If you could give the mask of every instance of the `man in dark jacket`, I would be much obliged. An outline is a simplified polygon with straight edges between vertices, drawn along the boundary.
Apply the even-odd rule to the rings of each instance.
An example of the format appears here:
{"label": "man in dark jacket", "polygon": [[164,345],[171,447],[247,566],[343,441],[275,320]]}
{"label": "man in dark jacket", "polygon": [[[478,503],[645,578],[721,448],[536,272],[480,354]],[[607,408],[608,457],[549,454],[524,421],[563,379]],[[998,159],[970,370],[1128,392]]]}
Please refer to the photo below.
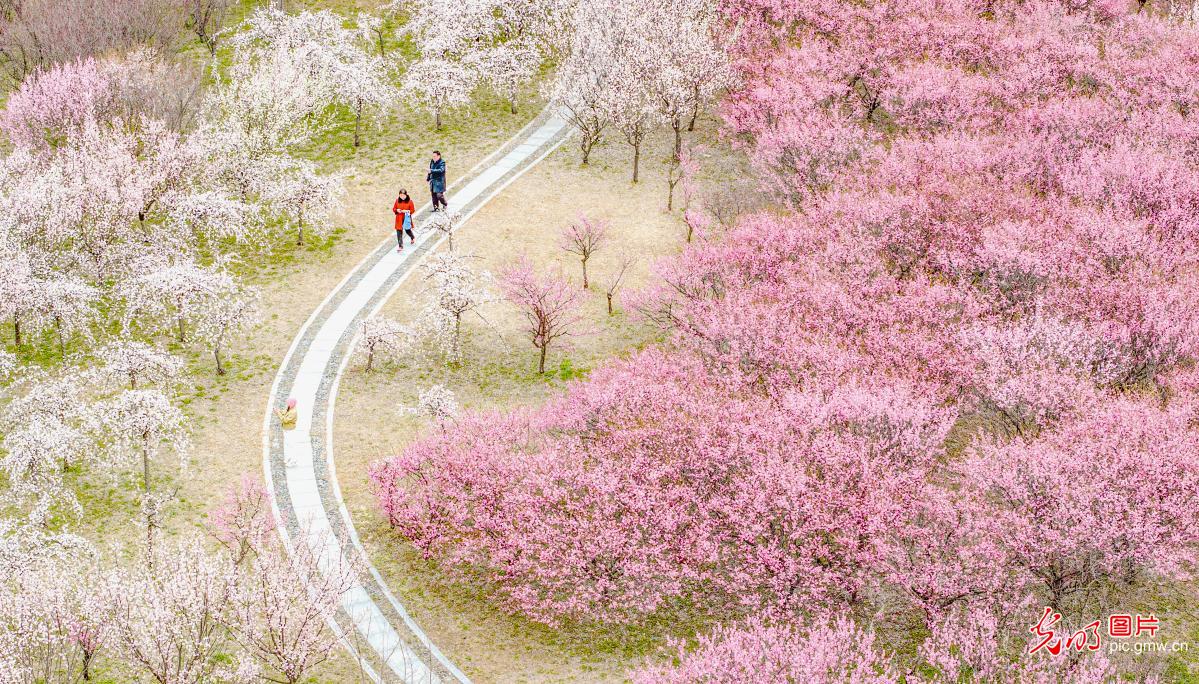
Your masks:
{"label": "man in dark jacket", "polygon": [[440,152],[435,150],[432,155],[426,180],[429,184],[432,197],[432,211],[437,212],[439,205],[443,211],[447,206],[445,197],[446,183],[446,163],[442,158]]}

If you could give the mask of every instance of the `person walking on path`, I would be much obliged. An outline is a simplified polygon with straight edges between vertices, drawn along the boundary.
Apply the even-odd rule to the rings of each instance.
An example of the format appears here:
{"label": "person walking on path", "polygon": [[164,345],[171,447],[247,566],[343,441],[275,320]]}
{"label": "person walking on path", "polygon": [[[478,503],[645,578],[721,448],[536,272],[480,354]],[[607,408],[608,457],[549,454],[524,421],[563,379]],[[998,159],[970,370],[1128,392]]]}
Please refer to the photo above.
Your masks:
{"label": "person walking on path", "polygon": [[432,155],[426,180],[429,184],[432,197],[432,211],[437,212],[439,204],[443,211],[447,206],[445,197],[446,183],[446,164],[439,151],[435,150]]}
{"label": "person walking on path", "polygon": [[395,216],[395,228],[398,245],[397,252],[402,251],[404,244],[404,235],[406,232],[412,243],[416,244],[413,229],[413,216],[415,212],[414,204],[405,189],[400,189],[398,196],[393,206],[393,212]]}
{"label": "person walking on path", "polygon": [[297,425],[298,413],[296,406],[297,403],[295,398],[289,398],[286,403],[286,408],[283,410],[276,409],[275,412],[279,418],[281,427],[284,431],[289,431],[295,429]]}

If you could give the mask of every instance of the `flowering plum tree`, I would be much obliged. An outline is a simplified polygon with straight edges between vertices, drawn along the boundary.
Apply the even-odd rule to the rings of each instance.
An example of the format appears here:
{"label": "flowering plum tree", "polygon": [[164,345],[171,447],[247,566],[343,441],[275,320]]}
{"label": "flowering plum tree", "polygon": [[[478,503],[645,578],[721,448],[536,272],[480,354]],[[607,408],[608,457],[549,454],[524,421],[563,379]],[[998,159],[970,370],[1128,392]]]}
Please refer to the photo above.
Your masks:
{"label": "flowering plum tree", "polygon": [[140,342],[121,341],[111,343],[100,349],[96,354],[103,364],[100,372],[122,384],[127,382],[130,389],[137,389],[139,384],[168,388],[180,375],[183,365],[181,360],[164,351]]}
{"label": "flowering plum tree", "polygon": [[185,469],[190,445],[187,435],[188,423],[181,411],[172,406],[167,396],[158,390],[141,389],[125,391],[106,404],[103,413],[104,425],[112,440],[112,446],[107,456],[112,466],[119,467],[130,462],[140,464],[142,475],[142,489],[147,492],[152,491],[150,465],[159,452],[161,444],[165,442],[179,469]]}
{"label": "flowering plum tree", "polygon": [[218,44],[223,35],[225,22],[232,0],[188,0],[186,7],[187,14],[186,21],[188,27],[197,38],[209,51],[210,57],[215,57]]}
{"label": "flowering plum tree", "polygon": [[[696,37],[726,48],[733,87],[722,108],[727,136],[747,151],[767,210],[721,219],[725,232],[704,232],[678,256],[659,263],[637,306],[670,342],[599,369],[542,408],[504,415],[467,415],[372,469],[372,484],[390,524],[460,579],[488,588],[507,609],[544,622],[645,623],[646,615],[705,614],[729,623],[674,668],[651,670],[646,679],[694,681],[747,670],[770,679],[819,679],[829,652],[791,648],[822,628],[803,616],[850,613],[889,644],[931,633],[918,655],[866,653],[869,670],[845,672],[862,654],[837,651],[830,678],[953,681],[1090,681],[1131,673],[1119,659],[1015,659],[1040,605],[1089,614],[1151,581],[1166,586],[1193,568],[1197,551],[1194,425],[1198,264],[1193,111],[1197,93],[1162,64],[1194,66],[1195,29],[1114,3],[1053,4],[944,2],[828,3],[728,0],[719,4],[723,34]],[[680,135],[693,115],[695,83],[661,67],[647,85],[658,114]],[[645,46],[635,16],[578,36]],[[952,617],[991,630],[968,648],[945,626]],[[993,606],[1016,607],[1000,621]]]}
{"label": "flowering plum tree", "polygon": [[435,130],[441,131],[444,113],[470,103],[470,96],[478,82],[478,75],[465,65],[449,60],[433,58],[425,58],[412,65],[405,74],[405,79],[402,89],[403,96],[411,98],[423,109],[433,114]]}
{"label": "flowering plum tree", "polygon": [[640,684],[661,683],[688,684],[721,679],[755,684],[782,681],[806,681],[849,684],[860,682],[871,684],[895,684],[901,681],[899,673],[879,646],[873,633],[857,626],[848,617],[837,617],[802,630],[790,625],[771,625],[758,622],[739,628],[723,628],[701,637],[695,650],[689,653],[681,648],[679,666],[672,668],[646,668],[635,673],[632,679]]}
{"label": "flowering plum tree", "polygon": [[527,259],[522,259],[519,263],[501,275],[500,284],[505,296],[519,311],[524,320],[524,331],[538,352],[538,373],[544,374],[547,354],[549,346],[562,338],[577,334],[582,319],[577,311],[581,301],[578,294],[565,279],[557,275],[539,275],[535,273],[531,264]]}
{"label": "flowering plum tree", "polygon": [[422,315],[420,328],[452,362],[460,362],[462,358],[462,321],[465,316],[473,314],[486,323],[479,309],[495,299],[488,286],[491,279],[490,273],[476,273],[469,265],[466,258],[450,252],[430,258],[422,267],[432,287],[429,303]]}
{"label": "flowering plum tree", "polygon": [[447,241],[449,249],[453,253],[454,247],[453,235],[462,224],[462,215],[457,209],[447,209],[433,213],[420,228],[423,232],[441,233]]}
{"label": "flowering plum tree", "polygon": [[223,363],[222,354],[233,339],[259,321],[258,292],[251,288],[234,285],[223,289],[214,297],[205,302],[197,328],[197,335],[212,351],[217,375],[224,375],[226,371]]}
{"label": "flowering plum tree", "polygon": [[580,215],[577,220],[564,229],[560,237],[561,247],[566,251],[579,257],[582,269],[582,286],[584,290],[589,288],[587,265],[594,253],[606,242],[607,228],[607,222],[602,220],[593,221],[584,216]]}
{"label": "flowering plum tree", "polygon": [[431,386],[420,393],[416,410],[422,415],[433,420],[444,427],[445,423],[456,418],[459,412],[459,405],[454,393],[443,385],[438,384]]}
{"label": "flowering plum tree", "polygon": [[209,513],[209,532],[227,551],[235,564],[239,565],[259,549],[268,546],[275,531],[275,522],[271,509],[270,496],[261,482],[250,474],[244,474],[237,486],[227,491],[224,500]]}
{"label": "flowering plum tree", "polygon": [[361,336],[358,343],[358,353],[365,358],[365,370],[370,373],[377,358],[384,360],[396,360],[409,348],[413,333],[405,327],[393,320],[382,316],[374,316],[363,321],[361,327]]}
{"label": "flowering plum tree", "polygon": [[232,667],[224,661],[234,642],[220,618],[229,608],[231,599],[229,589],[235,578],[232,565],[220,557],[207,554],[196,540],[157,550],[153,560],[122,579],[111,637],[112,647],[122,660],[155,681],[199,684],[203,682],[248,682],[257,673],[250,660],[235,662]]}
{"label": "flowering plum tree", "polygon": [[614,299],[617,291],[622,285],[628,270],[636,260],[628,254],[621,254],[615,268],[609,276],[606,282],[605,291],[608,315],[614,315]]}
{"label": "flowering plum tree", "polygon": [[57,65],[43,72],[36,72],[21,83],[20,88],[11,95],[0,117],[0,128],[14,145],[36,147],[61,144],[69,134],[82,128],[87,121],[111,115],[115,92],[114,84],[93,58]]}
{"label": "flowering plum tree", "polygon": [[306,160],[297,160],[272,183],[264,194],[266,199],[287,216],[296,228],[296,245],[304,245],[305,228],[319,236],[325,236],[332,228],[332,216],[339,206],[343,187],[341,177],[317,174],[313,163]]}

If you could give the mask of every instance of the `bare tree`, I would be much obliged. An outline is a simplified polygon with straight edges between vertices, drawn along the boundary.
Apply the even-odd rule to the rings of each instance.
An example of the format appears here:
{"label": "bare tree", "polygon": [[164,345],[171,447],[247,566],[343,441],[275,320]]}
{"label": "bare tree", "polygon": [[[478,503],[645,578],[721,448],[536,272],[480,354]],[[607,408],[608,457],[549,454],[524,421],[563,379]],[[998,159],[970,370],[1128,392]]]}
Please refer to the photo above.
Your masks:
{"label": "bare tree", "polygon": [[215,56],[218,43],[223,30],[226,17],[231,4],[231,0],[188,0],[186,25],[208,49],[211,56]]}
{"label": "bare tree", "polygon": [[589,289],[589,283],[587,265],[589,260],[595,252],[606,240],[608,224],[604,221],[593,221],[584,216],[580,215],[576,221],[563,230],[561,237],[561,247],[569,253],[577,255],[580,259],[582,268],[582,283],[583,289]]}
{"label": "bare tree", "polygon": [[185,19],[182,5],[176,0],[9,0],[7,9],[0,18],[0,69],[13,85],[18,83],[39,67],[90,56],[123,53],[138,48],[147,48],[162,53],[170,53],[177,45]]}
{"label": "bare tree", "polygon": [[614,315],[614,299],[616,291],[622,284],[627,271],[635,260],[632,256],[626,254],[621,256],[617,268],[612,274],[610,278],[605,292],[607,300],[607,309],[608,315]]}

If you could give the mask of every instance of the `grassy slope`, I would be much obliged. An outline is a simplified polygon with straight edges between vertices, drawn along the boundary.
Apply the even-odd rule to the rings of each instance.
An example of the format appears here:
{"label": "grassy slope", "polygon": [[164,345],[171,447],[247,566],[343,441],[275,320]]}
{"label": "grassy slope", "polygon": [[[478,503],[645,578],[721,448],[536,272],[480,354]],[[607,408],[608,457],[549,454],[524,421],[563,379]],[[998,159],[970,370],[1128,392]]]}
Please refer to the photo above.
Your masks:
{"label": "grassy slope", "polygon": [[[433,131],[430,117],[401,104],[365,135],[363,148],[352,148],[352,122],[345,118],[319,138],[307,155],[321,162],[326,170],[348,172],[343,210],[334,218],[335,230],[329,238],[298,247],[285,237],[265,253],[255,254],[240,275],[261,290],[264,321],[228,350],[228,375],[216,377],[209,354],[197,347],[160,340],[187,361],[185,382],[179,398],[194,427],[190,467],[185,474],[169,473],[166,466],[158,465],[153,474],[163,488],[178,488],[177,500],[168,510],[165,534],[168,538],[202,528],[208,511],[243,472],[261,473],[261,423],[270,384],[290,342],[307,316],[350,268],[384,239],[392,238],[391,202],[398,185],[407,185],[420,201],[428,150],[439,146],[451,162],[450,179],[463,173],[511,136],[543,107],[535,86],[528,87],[520,99],[520,114],[510,114],[506,103],[485,93],[469,108],[447,115],[443,130]],[[94,541],[101,548],[125,547],[119,560],[135,562],[142,533],[138,524],[138,492],[128,480],[114,481],[86,468],[67,475],[77,488],[85,512],[84,519],[69,522],[70,528]],[[47,368],[61,367],[63,360],[48,334],[21,349],[23,362]],[[324,667],[317,681],[340,682],[359,680],[357,668],[340,650],[334,661]],[[345,14],[377,4],[369,2],[306,2],[308,8],[328,7]],[[86,352],[94,345],[80,338],[69,343],[66,358]],[[0,329],[0,343],[13,350],[11,325]],[[388,46],[394,52],[411,53],[403,43],[394,42]],[[192,47],[185,53],[201,59],[202,50]],[[245,2],[235,16],[260,3]]]}

